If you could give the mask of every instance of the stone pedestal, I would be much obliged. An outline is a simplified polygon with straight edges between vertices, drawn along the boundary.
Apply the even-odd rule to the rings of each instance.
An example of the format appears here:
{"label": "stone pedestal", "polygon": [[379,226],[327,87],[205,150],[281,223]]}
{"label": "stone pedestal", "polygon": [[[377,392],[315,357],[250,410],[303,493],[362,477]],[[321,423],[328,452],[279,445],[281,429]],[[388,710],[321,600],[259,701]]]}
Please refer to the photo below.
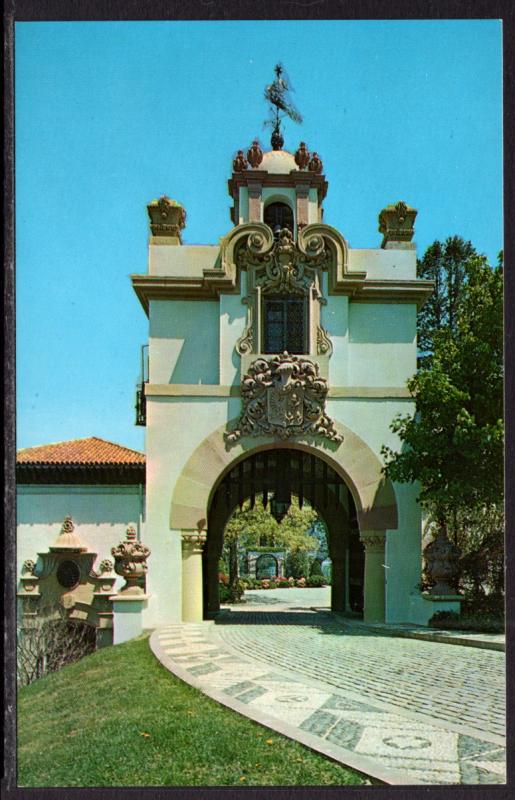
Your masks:
{"label": "stone pedestal", "polygon": [[119,594],[111,597],[113,606],[114,616],[113,644],[118,644],[129,640],[141,635],[143,631],[142,620],[142,612],[147,603],[148,595],[141,594],[137,595]]}
{"label": "stone pedestal", "polygon": [[182,622],[201,622],[203,618],[203,592],[202,569],[202,554],[206,536],[206,532],[183,532],[182,538]]}
{"label": "stone pedestal", "polygon": [[365,548],[364,593],[364,622],[385,622],[385,570],[384,566],[385,556],[385,533],[363,533],[361,539]]}

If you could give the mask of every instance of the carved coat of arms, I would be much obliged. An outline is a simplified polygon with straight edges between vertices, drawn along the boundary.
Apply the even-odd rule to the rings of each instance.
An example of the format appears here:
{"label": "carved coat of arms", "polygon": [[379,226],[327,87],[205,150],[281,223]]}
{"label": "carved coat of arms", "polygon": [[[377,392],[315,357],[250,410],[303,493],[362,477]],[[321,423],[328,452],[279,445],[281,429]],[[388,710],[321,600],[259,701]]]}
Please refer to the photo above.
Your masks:
{"label": "carved coat of arms", "polygon": [[252,362],[242,382],[241,389],[243,409],[236,428],[225,434],[226,441],[230,444],[235,442],[243,436],[273,435],[283,439],[302,434],[322,435],[332,441],[339,442],[343,439],[335,430],[333,421],[325,414],[325,402],[328,389],[327,381],[319,375],[319,369],[317,364],[302,356],[291,355],[286,352],[268,359],[259,358]]}

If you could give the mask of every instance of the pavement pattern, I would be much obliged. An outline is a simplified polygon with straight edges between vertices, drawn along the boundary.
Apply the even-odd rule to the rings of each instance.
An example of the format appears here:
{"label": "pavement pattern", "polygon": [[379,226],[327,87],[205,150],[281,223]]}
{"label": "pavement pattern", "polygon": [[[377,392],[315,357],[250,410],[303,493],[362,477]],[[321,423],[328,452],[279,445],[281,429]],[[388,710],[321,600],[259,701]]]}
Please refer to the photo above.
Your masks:
{"label": "pavement pattern", "polygon": [[342,763],[391,785],[434,784],[505,784],[504,652],[389,635],[357,622],[333,616],[328,609],[328,590],[289,589],[248,592],[246,604],[225,609],[215,622],[170,625],[153,633],[150,647],[168,669],[219,702]]}

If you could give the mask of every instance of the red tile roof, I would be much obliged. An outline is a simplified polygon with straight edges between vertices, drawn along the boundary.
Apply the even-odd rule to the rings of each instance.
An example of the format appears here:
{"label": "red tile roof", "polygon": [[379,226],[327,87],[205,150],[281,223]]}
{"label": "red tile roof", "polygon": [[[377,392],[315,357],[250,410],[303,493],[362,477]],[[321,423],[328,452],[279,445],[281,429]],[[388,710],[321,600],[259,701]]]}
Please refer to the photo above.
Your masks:
{"label": "red tile roof", "polygon": [[97,437],[72,440],[51,444],[22,449],[17,452],[17,464],[92,465],[100,465],[145,464],[145,455],[139,452],[110,442]]}

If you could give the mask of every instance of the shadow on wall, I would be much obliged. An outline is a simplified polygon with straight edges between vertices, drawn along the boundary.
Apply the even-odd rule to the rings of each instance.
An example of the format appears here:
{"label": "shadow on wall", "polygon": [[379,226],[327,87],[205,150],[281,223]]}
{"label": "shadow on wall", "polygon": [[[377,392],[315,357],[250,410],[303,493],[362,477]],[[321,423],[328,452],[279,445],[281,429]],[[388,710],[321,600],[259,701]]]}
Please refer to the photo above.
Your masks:
{"label": "shadow on wall", "polygon": [[381,344],[394,343],[403,343],[410,344],[414,342],[414,332],[416,328],[416,309],[414,305],[387,304],[383,305],[375,304],[355,303],[350,305],[349,313],[350,317],[349,327],[350,343],[377,343]]}
{"label": "shadow on wall", "polygon": [[[17,525],[61,525],[66,515],[71,515],[75,526],[88,525],[98,529],[123,525],[127,526],[131,520],[135,522],[140,518],[140,502],[136,485],[134,494],[123,494],[118,496],[113,493],[88,492],[83,494],[70,491],[71,487],[63,487],[63,492],[49,492],[19,494],[17,508]],[[48,487],[41,487],[42,491]]]}
{"label": "shadow on wall", "polygon": [[172,368],[168,383],[201,384],[218,384],[219,346],[219,301],[182,301],[174,311],[174,315],[164,314],[158,306],[151,320],[150,337],[164,342],[163,357],[169,358],[172,353],[168,346],[173,345],[173,352],[176,356],[172,363]]}

